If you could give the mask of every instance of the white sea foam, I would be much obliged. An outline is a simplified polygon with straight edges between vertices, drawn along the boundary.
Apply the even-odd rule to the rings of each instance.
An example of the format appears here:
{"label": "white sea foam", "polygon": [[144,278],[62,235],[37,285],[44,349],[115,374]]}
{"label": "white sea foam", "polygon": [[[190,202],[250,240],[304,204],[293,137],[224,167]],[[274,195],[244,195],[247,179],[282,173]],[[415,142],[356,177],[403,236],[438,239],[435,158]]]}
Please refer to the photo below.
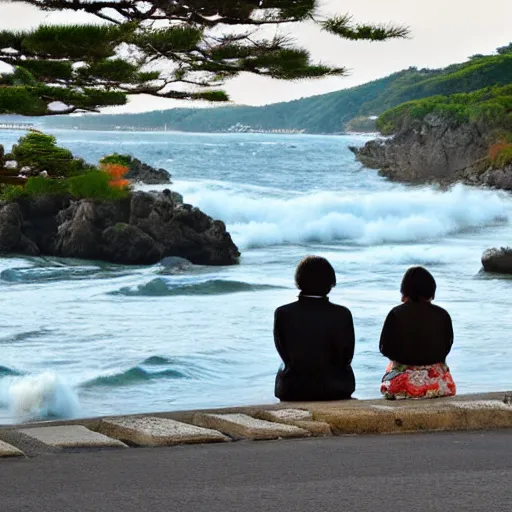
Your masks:
{"label": "white sea foam", "polygon": [[54,417],[63,418],[73,417],[78,413],[79,407],[78,397],[72,388],[68,385],[53,372],[45,372],[35,375],[8,377],[0,379],[0,405],[9,408],[13,416],[19,421],[25,421],[33,419],[42,419]]}
{"label": "white sea foam", "polygon": [[422,242],[440,239],[446,236],[502,222],[507,222],[511,215],[511,201],[498,192],[472,189],[459,185],[445,192],[438,191],[428,187],[415,189],[400,189],[374,193],[320,192],[287,198],[280,198],[249,195],[242,189],[216,190],[197,183],[178,183],[178,190],[185,195],[185,200],[197,205],[211,216],[225,221],[236,242],[243,248],[294,243],[299,244],[313,242],[327,243],[343,240],[362,245],[376,245],[390,243]]}

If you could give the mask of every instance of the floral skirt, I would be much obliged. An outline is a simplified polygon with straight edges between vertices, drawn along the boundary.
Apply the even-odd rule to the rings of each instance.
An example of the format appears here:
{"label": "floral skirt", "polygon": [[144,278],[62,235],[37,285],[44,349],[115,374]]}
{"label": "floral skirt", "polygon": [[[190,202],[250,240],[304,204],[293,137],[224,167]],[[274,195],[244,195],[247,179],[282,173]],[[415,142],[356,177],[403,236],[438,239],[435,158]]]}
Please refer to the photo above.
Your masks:
{"label": "floral skirt", "polygon": [[407,399],[436,398],[456,395],[456,387],[447,364],[441,363],[423,366],[410,366],[404,365],[394,362],[390,362],[383,377],[381,387],[381,393],[388,399]]}

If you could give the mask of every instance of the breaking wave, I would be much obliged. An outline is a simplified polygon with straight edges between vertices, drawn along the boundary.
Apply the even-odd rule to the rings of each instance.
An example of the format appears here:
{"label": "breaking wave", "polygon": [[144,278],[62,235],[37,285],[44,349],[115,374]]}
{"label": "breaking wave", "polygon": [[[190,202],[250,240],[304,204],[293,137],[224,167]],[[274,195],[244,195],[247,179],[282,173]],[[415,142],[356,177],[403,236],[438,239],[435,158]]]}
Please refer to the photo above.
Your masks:
{"label": "breaking wave", "polygon": [[259,197],[235,190],[214,190],[196,182],[186,182],[179,185],[178,190],[184,194],[187,201],[197,205],[211,216],[223,220],[227,225],[235,241],[242,249],[246,248],[286,244],[323,243],[342,241],[362,245],[372,245],[429,241],[499,223],[509,221],[510,201],[498,192],[471,189],[462,185],[455,186],[447,191],[440,191],[429,187],[400,189],[369,193],[355,192],[351,193],[319,192],[287,198]]}
{"label": "breaking wave", "polygon": [[79,401],[74,389],[52,372],[47,372],[35,375],[21,375],[13,370],[2,367],[3,373],[0,369],[0,407],[7,407],[18,421],[23,421],[56,418],[67,418],[75,416],[79,411]]}

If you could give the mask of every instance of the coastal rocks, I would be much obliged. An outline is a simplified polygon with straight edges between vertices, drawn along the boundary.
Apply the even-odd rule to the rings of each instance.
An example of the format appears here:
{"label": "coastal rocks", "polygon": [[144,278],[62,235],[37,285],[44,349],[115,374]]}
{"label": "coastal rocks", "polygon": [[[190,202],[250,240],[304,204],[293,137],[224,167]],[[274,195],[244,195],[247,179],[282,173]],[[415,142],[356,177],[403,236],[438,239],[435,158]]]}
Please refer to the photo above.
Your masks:
{"label": "coastal rocks", "polygon": [[370,168],[379,169],[381,175],[395,181],[418,183],[434,181],[449,183],[461,180],[461,173],[466,172],[468,177],[475,173],[481,174],[481,170],[472,167],[486,157],[488,149],[488,142],[482,134],[478,126],[469,124],[463,125],[452,125],[435,116],[426,116],[421,125],[405,127],[392,138],[372,140],[367,143],[361,148],[352,148],[358,161]]}
{"label": "coastal rocks", "polygon": [[485,271],[489,272],[507,274],[512,274],[512,248],[507,247],[498,249],[496,248],[489,249],[484,252],[482,256],[482,264]]}
{"label": "coastal rocks", "polygon": [[0,210],[0,252],[9,252],[17,247],[20,241],[22,235],[21,231],[22,223],[22,217],[19,205],[11,203],[12,204],[5,204]]}
{"label": "coastal rocks", "polygon": [[84,199],[78,200],[62,196],[47,196],[20,199],[16,202],[0,203],[0,253],[7,254],[45,255],[109,261],[115,263],[140,265],[156,263],[167,257],[182,257],[195,264],[214,265],[237,264],[240,254],[222,222],[215,220],[190,205],[183,204],[180,195],[167,190],[163,192],[134,192],[126,199],[110,202]]}
{"label": "coastal rocks", "polygon": [[123,177],[132,181],[150,185],[161,184],[171,184],[171,176],[169,172],[162,168],[156,168],[144,163],[137,159],[132,157],[128,166],[130,171]]}
{"label": "coastal rocks", "polygon": [[463,173],[464,182],[470,184],[483,185],[502,190],[512,191],[512,165],[508,165],[501,169],[499,169],[492,167],[485,168],[484,172],[478,172],[478,168],[474,166]]}

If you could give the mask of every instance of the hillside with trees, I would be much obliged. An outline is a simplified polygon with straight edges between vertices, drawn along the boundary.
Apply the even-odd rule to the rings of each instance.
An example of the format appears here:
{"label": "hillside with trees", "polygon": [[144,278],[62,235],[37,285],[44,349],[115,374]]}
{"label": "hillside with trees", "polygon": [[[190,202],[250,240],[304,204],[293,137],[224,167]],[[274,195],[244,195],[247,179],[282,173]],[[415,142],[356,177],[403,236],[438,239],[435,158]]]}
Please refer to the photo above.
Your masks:
{"label": "hillside with trees", "polygon": [[238,124],[245,125],[258,130],[303,130],[307,133],[342,133],[353,118],[379,115],[387,110],[405,102],[432,96],[472,92],[490,85],[506,85],[512,83],[512,46],[508,45],[498,49],[496,55],[475,55],[466,62],[449,66],[443,69],[423,69],[411,68],[360,86],[331,93],[284,103],[273,104],[261,107],[226,106],[209,109],[170,109],[138,114],[107,115],[64,118],[59,117],[48,121],[48,126],[59,127],[77,127],[83,129],[101,129],[138,128],[209,132],[223,132]]}

